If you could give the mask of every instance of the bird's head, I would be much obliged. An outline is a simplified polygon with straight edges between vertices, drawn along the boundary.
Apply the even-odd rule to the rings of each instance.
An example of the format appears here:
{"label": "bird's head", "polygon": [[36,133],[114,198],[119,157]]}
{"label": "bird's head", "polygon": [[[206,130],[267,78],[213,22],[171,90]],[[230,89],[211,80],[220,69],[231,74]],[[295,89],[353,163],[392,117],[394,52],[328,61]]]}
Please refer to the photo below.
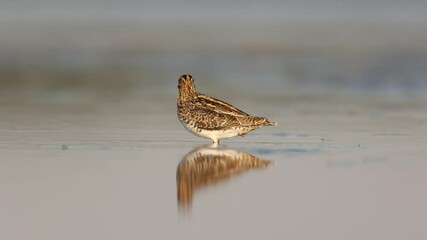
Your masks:
{"label": "bird's head", "polygon": [[195,85],[194,84],[194,80],[192,76],[187,74],[181,76],[178,81],[179,96],[180,100],[188,100],[194,97],[196,93]]}

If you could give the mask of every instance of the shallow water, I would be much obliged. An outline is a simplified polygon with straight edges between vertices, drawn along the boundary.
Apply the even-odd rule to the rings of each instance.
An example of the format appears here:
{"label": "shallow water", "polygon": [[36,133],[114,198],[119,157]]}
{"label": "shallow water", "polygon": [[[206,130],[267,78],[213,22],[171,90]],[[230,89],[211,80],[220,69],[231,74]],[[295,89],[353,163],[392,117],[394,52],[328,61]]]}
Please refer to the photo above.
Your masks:
{"label": "shallow water", "polygon": [[208,140],[195,137],[184,130],[176,118],[174,105],[165,101],[147,109],[143,101],[129,101],[114,105],[106,104],[83,106],[69,106],[41,103],[1,104],[0,135],[0,210],[0,239],[240,239],[427,239],[427,192],[425,185],[427,178],[427,122],[426,101],[422,99],[403,100],[359,97],[354,99],[334,97],[302,99],[286,102],[278,100],[269,103],[241,100],[237,105],[254,113],[267,116],[280,123],[278,127],[260,129],[244,137],[225,140],[219,149],[210,149]]}

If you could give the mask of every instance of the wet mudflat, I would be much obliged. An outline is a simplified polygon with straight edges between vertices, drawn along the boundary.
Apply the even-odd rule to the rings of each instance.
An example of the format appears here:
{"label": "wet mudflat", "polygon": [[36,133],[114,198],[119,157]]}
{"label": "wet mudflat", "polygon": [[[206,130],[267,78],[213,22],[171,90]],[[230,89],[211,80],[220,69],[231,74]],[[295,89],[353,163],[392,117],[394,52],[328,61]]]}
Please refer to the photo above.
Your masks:
{"label": "wet mudflat", "polygon": [[220,148],[211,148],[208,140],[195,137],[184,130],[176,118],[173,97],[149,107],[149,101],[129,101],[114,105],[74,106],[39,104],[3,103],[1,107],[0,130],[0,239],[289,239],[427,239],[427,191],[425,185],[427,178],[427,107],[425,99],[364,98],[355,96],[351,99],[327,97],[307,99],[274,99],[259,102],[245,99],[233,103],[251,113],[264,115],[279,123],[278,127],[263,128],[246,136],[223,141]]}

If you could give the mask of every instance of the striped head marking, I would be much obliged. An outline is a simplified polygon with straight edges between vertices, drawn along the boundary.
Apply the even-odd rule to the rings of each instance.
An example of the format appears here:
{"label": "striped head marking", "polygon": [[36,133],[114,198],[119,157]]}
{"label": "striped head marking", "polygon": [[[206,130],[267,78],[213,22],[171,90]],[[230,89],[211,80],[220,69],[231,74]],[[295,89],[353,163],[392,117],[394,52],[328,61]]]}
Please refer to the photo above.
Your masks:
{"label": "striped head marking", "polygon": [[187,75],[183,75],[179,78],[178,83],[178,88],[180,88],[186,85],[194,85],[194,81],[193,76],[185,74]]}
{"label": "striped head marking", "polygon": [[192,76],[190,75],[183,75],[179,78],[178,82],[179,96],[180,94],[179,98],[183,100],[188,100],[194,97],[195,96],[196,88],[195,90],[194,80]]}

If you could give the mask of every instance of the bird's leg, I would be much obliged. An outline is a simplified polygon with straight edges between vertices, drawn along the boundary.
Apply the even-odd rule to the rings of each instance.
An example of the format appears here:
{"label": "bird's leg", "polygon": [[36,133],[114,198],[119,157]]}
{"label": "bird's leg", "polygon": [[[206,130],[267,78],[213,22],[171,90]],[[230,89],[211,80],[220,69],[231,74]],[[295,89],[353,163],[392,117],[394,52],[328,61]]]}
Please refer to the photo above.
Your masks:
{"label": "bird's leg", "polygon": [[218,147],[219,143],[219,139],[213,139],[212,138],[213,142],[212,146],[217,147]]}

